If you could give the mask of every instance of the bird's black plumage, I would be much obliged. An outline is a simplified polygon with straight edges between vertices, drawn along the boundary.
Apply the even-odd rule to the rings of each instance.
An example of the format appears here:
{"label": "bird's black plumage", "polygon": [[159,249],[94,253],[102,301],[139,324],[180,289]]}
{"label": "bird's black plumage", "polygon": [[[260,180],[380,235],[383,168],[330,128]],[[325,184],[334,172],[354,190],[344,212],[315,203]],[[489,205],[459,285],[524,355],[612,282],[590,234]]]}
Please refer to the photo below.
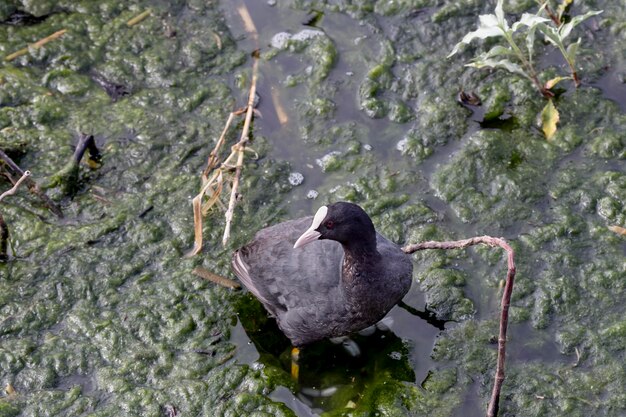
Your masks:
{"label": "bird's black plumage", "polygon": [[[259,231],[253,240],[233,254],[233,268],[242,282],[263,304],[276,319],[280,328],[295,346],[302,346],[321,339],[346,335],[363,329],[379,321],[409,290],[412,280],[412,264],[409,257],[395,244],[376,232],[368,215],[358,206],[351,203],[340,202],[320,208],[315,217],[307,217],[278,224]],[[294,244],[303,234],[307,234],[307,243],[295,249]]]}

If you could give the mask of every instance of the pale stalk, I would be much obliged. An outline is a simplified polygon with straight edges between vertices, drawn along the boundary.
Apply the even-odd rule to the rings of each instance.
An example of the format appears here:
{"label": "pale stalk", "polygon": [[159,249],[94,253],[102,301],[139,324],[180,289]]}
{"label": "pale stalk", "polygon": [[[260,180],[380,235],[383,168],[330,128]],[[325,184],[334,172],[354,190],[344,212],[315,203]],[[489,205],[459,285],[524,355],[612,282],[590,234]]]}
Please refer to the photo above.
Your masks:
{"label": "pale stalk", "polygon": [[235,175],[233,180],[231,193],[228,208],[225,214],[226,223],[222,242],[225,246],[229,238],[232,220],[232,219],[236,202],[243,162],[245,146],[249,138],[249,131],[252,118],[254,111],[254,101],[256,93],[258,58],[255,57],[252,72],[252,77],[245,119],[240,140],[235,146],[238,153]]}

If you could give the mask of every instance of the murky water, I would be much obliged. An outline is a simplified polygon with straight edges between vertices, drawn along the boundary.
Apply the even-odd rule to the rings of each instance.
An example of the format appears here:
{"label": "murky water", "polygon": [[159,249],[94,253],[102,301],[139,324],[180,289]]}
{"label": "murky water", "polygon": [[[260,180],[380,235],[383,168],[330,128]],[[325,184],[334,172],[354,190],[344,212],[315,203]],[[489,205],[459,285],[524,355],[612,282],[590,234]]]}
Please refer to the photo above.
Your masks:
{"label": "murky water", "polygon": [[[359,88],[355,80],[362,80],[368,72],[366,57],[354,57],[355,44],[360,54],[376,56],[378,35],[363,20],[353,19],[341,13],[326,12],[316,26],[333,40],[339,57],[327,80],[328,84],[336,86],[338,91],[333,100],[336,107],[331,123],[353,122],[364,129],[365,135],[357,139],[371,146],[368,150],[382,166],[389,166],[413,174],[415,178],[404,191],[418,198],[445,218],[447,227],[455,230],[455,236],[468,236],[488,231],[462,221],[458,217],[428,186],[432,173],[449,160],[469,137],[482,127],[499,127],[498,124],[483,125],[484,107],[476,107],[464,136],[439,147],[434,155],[416,165],[406,162],[394,145],[410,131],[411,124],[395,125],[384,119],[370,119],[360,109],[354,91]],[[305,365],[296,391],[279,389],[274,392],[273,398],[285,403],[299,415],[309,415],[332,410],[337,406],[331,399],[341,387],[341,383],[323,385],[324,374],[343,373],[351,378],[351,384],[358,386],[367,383],[368,376],[355,374],[348,360],[333,361],[339,350],[329,346],[322,361],[327,365],[309,375]],[[277,158],[289,160],[293,169],[303,173],[306,179],[301,188],[313,189],[334,184],[333,176],[323,174],[314,162],[321,154],[300,151],[298,133],[290,126],[282,127],[272,113],[272,103],[268,99],[260,105],[261,112],[272,115],[256,122],[258,130],[271,138],[278,148],[275,153]],[[391,333],[406,343],[409,350],[406,360],[414,373],[413,383],[419,385],[427,378],[430,369],[436,365],[430,354],[441,330],[401,308],[396,307],[389,314]],[[566,364],[572,361],[571,355],[563,355],[548,331],[538,339],[535,329],[526,324],[511,325],[512,340],[519,341],[508,348],[508,361],[514,366],[535,361]],[[292,10],[286,14],[288,8],[269,5],[263,2],[247,2],[246,6],[259,22],[260,46],[264,47],[275,34],[285,30],[294,33],[306,29],[306,8]],[[259,90],[262,96],[269,97],[271,88],[281,84],[281,74],[299,72],[304,64],[298,65],[289,54],[281,54],[262,65],[261,72],[267,84]],[[464,294],[475,303],[477,320],[493,317],[497,307],[497,297],[486,298],[480,294],[484,289],[469,281]],[[616,81],[616,69],[609,71],[593,84],[603,88],[606,97],[624,105],[624,84]],[[477,399],[479,393],[476,386],[468,390],[455,416],[481,415],[482,406]],[[297,216],[312,212],[317,203],[303,204],[304,191],[296,190],[288,204],[290,215]],[[380,357],[378,351],[367,347],[394,342],[374,337],[361,342],[360,360],[374,362]],[[285,93],[283,105],[290,109],[308,94],[304,85],[300,85]],[[514,223],[497,232],[513,239],[533,228],[530,223]],[[415,285],[404,301],[422,310],[425,306],[424,298]],[[387,35],[394,32],[394,27],[380,18],[380,29]],[[544,61],[546,66],[556,65],[559,58],[549,54]],[[231,9],[229,17],[232,28],[238,28],[236,13]],[[238,345],[243,345],[247,338],[239,332],[235,340]],[[581,161],[583,155],[573,154],[569,159]],[[252,45],[248,39],[240,43],[249,49]],[[616,165],[609,161],[613,169],[624,170]],[[248,357],[247,363],[258,358]],[[287,372],[289,364],[283,364]],[[473,268],[465,264],[463,268]],[[447,327],[456,325],[450,322]]]}
{"label": "murky water", "polygon": [[[380,358],[380,350],[398,343],[408,345],[408,352],[394,359],[411,368],[414,374],[405,381],[420,385],[434,364],[429,358],[435,339],[440,332],[436,327],[402,308],[396,307],[389,313],[386,324],[389,330],[370,337],[362,337],[352,342],[358,353],[345,346],[326,344],[314,355],[305,349],[296,393],[286,390],[276,390],[272,397],[287,404],[300,415],[316,414],[334,409],[338,404],[331,399],[343,386],[350,385],[356,402],[365,384],[376,376],[361,371],[366,364],[370,366]],[[376,56],[377,42],[369,42],[372,31],[345,15],[337,13],[326,13],[317,26],[335,42],[339,57],[326,82],[336,88],[334,124],[353,123],[368,133],[356,139],[369,146],[369,150],[380,163],[413,172],[412,168],[400,158],[400,153],[394,146],[406,132],[408,126],[389,126],[389,121],[372,119],[359,110],[355,92],[358,88],[357,80],[363,79],[367,69],[362,57],[352,61],[343,57],[355,55],[354,47],[359,39],[359,53],[369,53]],[[275,116],[270,89],[282,89],[284,73],[300,72],[306,64],[298,63],[293,57],[281,55],[260,66],[262,82],[258,91],[263,100],[258,107],[264,117],[256,122],[257,132],[271,138],[274,158],[288,160],[293,170],[303,173],[305,181],[290,197],[286,204],[290,216],[302,216],[313,212],[318,203],[306,200],[304,190],[327,188],[334,183],[332,176],[325,175],[315,161],[329,151],[305,152],[296,127],[298,115],[292,113],[290,122],[282,127]],[[285,9],[270,6],[263,2],[246,2],[246,6],[258,22],[259,46],[265,47],[276,33],[283,31],[297,32],[308,29],[304,24],[307,14],[295,11],[284,16]],[[291,110],[308,94],[304,85],[287,90],[282,105]],[[415,286],[404,299],[407,304],[423,311],[425,306],[423,296]],[[416,171],[416,180],[407,191],[419,195],[425,192],[427,178],[420,178]],[[243,30],[235,10],[229,9],[229,24],[236,33]],[[258,356],[250,354],[247,347],[237,358],[244,363],[252,364],[258,361]],[[249,340],[245,334],[236,331],[232,341],[239,346],[249,346]],[[247,38],[239,42],[243,49],[254,47],[254,42]],[[339,382],[329,384],[324,381],[336,379],[329,375],[342,375]],[[307,360],[324,364],[310,369]],[[283,368],[288,372],[290,364],[286,363]],[[385,132],[380,137],[375,132]]]}
{"label": "murky water", "polygon": [[[94,134],[104,154],[102,169],[81,168],[74,192],[51,184],[46,192],[62,206],[66,219],[58,220],[34,197],[22,192],[2,202],[2,214],[10,229],[15,257],[0,267],[0,384],[16,393],[0,396],[0,416],[89,415],[101,416],[222,415],[392,415],[483,416],[492,385],[501,281],[506,273],[503,253],[489,248],[415,254],[414,285],[402,304],[389,312],[384,328],[341,344],[320,342],[303,350],[299,382],[290,380],[289,343],[259,304],[244,292],[230,292],[189,273],[198,265],[231,278],[230,253],[265,225],[313,213],[320,204],[345,199],[359,203],[370,213],[379,231],[398,243],[453,239],[486,234],[508,238],[517,250],[518,274],[512,304],[501,416],[625,416],[624,314],[626,242],[608,227],[626,225],[624,38],[620,24],[626,17],[626,7],[618,2],[596,1],[606,12],[581,26],[580,72],[584,85],[577,91],[567,83],[555,103],[562,116],[555,139],[547,143],[535,120],[545,103],[527,82],[506,73],[470,70],[461,65],[484,46],[477,44],[452,61],[445,58],[455,42],[476,25],[476,14],[492,12],[492,3],[418,0],[403,2],[202,1],[70,2],[40,1],[0,6],[0,21],[15,20],[17,11],[43,17],[0,26],[0,52],[3,57],[64,27],[67,35],[0,67],[0,146],[45,186],[67,162],[80,132]],[[181,258],[193,240],[190,200],[199,187],[199,174],[229,112],[245,103],[250,70],[250,51],[260,48],[258,117],[254,120],[254,147],[260,158],[247,158],[231,246],[221,247],[222,213],[216,210],[206,219],[204,252],[192,259]],[[563,62],[540,43],[542,78],[552,77]],[[258,42],[247,32],[237,9],[245,4],[258,32]],[[480,95],[482,106],[464,107],[455,101],[460,90]],[[505,11],[511,20],[532,5],[506,2]],[[283,48],[269,46],[276,33],[298,35]],[[125,23],[149,8],[151,16],[133,27]],[[292,186],[287,178],[296,171],[304,177],[302,184]],[[102,79],[126,94],[112,98]],[[583,13],[590,5],[576,3],[570,13]]]}

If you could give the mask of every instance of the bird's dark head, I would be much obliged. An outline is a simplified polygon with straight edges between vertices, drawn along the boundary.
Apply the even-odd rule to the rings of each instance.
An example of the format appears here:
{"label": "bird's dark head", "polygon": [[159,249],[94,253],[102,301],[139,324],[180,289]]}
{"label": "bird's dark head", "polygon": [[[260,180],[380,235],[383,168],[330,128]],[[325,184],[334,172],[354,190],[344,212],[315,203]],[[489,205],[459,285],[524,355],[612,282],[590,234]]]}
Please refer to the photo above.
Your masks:
{"label": "bird's dark head", "polygon": [[322,239],[328,239],[337,241],[341,243],[345,246],[350,246],[354,244],[363,245],[375,245],[376,239],[374,226],[370,218],[361,207],[355,204],[346,202],[339,202],[329,205],[320,207],[316,213],[310,227],[300,237],[295,243],[294,248],[300,247],[315,240]]}

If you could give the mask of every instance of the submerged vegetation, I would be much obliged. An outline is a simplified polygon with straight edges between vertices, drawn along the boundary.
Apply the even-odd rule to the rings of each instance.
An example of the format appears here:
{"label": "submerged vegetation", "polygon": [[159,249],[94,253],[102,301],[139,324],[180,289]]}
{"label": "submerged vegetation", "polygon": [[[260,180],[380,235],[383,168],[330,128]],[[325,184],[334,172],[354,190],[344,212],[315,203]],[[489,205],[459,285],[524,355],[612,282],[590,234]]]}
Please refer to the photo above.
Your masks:
{"label": "submerged vegetation", "polygon": [[[327,416],[388,415],[445,417],[485,415],[497,368],[500,300],[504,292],[506,263],[499,251],[479,246],[459,251],[428,251],[415,253],[414,286],[383,329],[354,339],[363,350],[358,358],[328,341],[304,352],[300,385],[289,379],[288,343],[259,304],[231,280],[230,253],[263,227],[313,212],[320,205],[342,199],[360,204],[371,216],[378,230],[399,244],[448,240],[484,234],[504,237],[516,252],[517,273],[510,303],[504,382],[499,416],[551,417],[555,415],[621,417],[626,414],[625,319],[626,137],[625,97],[626,4],[612,0],[535,2],[531,0],[503,2],[502,15],[521,17],[510,37],[533,67],[541,86],[555,94],[549,108],[530,77],[463,67],[460,60],[444,59],[457,41],[474,29],[476,15],[492,15],[495,0],[244,1],[251,13],[242,16],[239,3],[223,1],[81,0],[8,0],[0,8],[0,57],[16,56],[0,63],[0,147],[8,157],[0,165],[0,194],[30,171],[14,194],[0,200],[0,212],[11,235],[0,226],[0,246],[6,236],[6,261],[0,264],[0,416],[60,416],[265,415],[291,417],[311,412]],[[200,230],[206,240],[197,256],[185,257],[194,239],[192,200],[198,193],[206,211],[214,203]],[[254,71],[251,52],[260,47],[257,88],[249,134],[254,146],[240,147]],[[564,52],[574,53],[579,89],[568,64],[539,24],[561,33]],[[503,34],[483,39],[488,50],[496,45],[513,52],[500,58],[525,69]],[[530,26],[520,24],[524,12],[537,17],[532,55],[526,44]],[[605,12],[576,26],[564,37],[566,25],[593,9]],[[231,197],[233,201],[231,238],[222,245]],[[238,192],[232,193],[239,164]]]}
{"label": "submerged vegetation", "polygon": [[[579,16],[572,17],[568,21],[564,21],[564,13],[571,1],[564,0],[558,8],[556,14],[549,8],[549,0],[542,1],[538,14],[523,13],[519,21],[515,22],[511,25],[507,22],[503,9],[504,0],[498,0],[496,6],[494,14],[483,15],[479,16],[480,25],[478,29],[465,35],[448,56],[448,58],[459,52],[463,46],[470,43],[476,39],[485,39],[494,37],[503,38],[507,46],[497,45],[493,46],[490,50],[474,58],[467,66],[478,68],[504,69],[509,72],[529,79],[535,87],[548,101],[541,113],[542,126],[546,139],[551,139],[556,131],[556,125],[559,120],[559,114],[552,100],[555,94],[552,90],[559,82],[569,79],[573,80],[577,88],[581,84],[576,68],[576,57],[581,41],[580,36],[575,42],[567,43],[567,39],[575,27],[587,19],[603,12],[601,11],[591,11]],[[539,77],[536,67],[535,46],[537,32],[543,33],[545,40],[558,49],[569,68],[569,76],[558,76],[542,82]],[[549,11],[550,19],[539,16],[545,11]],[[520,47],[520,43],[524,44],[526,48]]]}

